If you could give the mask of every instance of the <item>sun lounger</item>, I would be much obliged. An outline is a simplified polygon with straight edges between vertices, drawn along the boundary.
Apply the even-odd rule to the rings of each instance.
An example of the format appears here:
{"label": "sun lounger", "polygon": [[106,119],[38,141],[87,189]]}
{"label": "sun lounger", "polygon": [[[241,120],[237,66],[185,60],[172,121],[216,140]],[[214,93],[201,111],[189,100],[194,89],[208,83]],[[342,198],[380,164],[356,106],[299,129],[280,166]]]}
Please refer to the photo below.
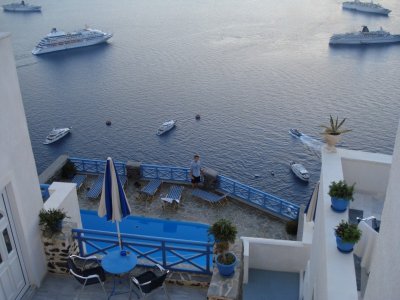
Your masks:
{"label": "sun lounger", "polygon": [[213,205],[218,205],[223,203],[223,200],[225,200],[227,196],[227,194],[222,195],[218,195],[213,193],[198,189],[194,189],[192,193],[192,196],[199,198]]}
{"label": "sun lounger", "polygon": [[174,186],[171,186],[168,193],[165,197],[161,197],[161,199],[163,202],[163,208],[167,205],[171,204],[172,206],[176,207],[179,205],[183,189],[183,187],[182,186],[178,186],[172,185]]}
{"label": "sun lounger", "polygon": [[86,175],[78,174],[76,175],[72,178],[71,182],[76,184],[76,187],[78,191],[83,185],[87,177]]}
{"label": "sun lounger", "polygon": [[103,183],[104,177],[104,175],[99,175],[98,177],[91,187],[87,194],[87,197],[90,198],[94,199],[98,198],[102,190]]}
{"label": "sun lounger", "polygon": [[141,198],[145,198],[146,200],[150,198],[153,198],[156,193],[161,185],[162,181],[158,179],[153,179],[149,181],[147,185],[142,188],[139,192],[140,199]]}

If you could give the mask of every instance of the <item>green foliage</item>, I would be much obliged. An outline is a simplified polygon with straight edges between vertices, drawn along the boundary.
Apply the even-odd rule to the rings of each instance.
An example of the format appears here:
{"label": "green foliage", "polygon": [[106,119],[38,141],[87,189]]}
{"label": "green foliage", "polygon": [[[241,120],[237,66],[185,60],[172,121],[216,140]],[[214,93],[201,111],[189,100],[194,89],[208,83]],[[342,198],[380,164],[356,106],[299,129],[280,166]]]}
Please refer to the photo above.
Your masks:
{"label": "green foliage", "polygon": [[346,221],[342,220],[336,228],[335,226],[335,232],[336,236],[340,237],[344,242],[355,243],[356,243],[360,240],[361,236],[361,232],[358,228],[357,224],[350,224]]}
{"label": "green foliage", "polygon": [[39,214],[39,225],[42,226],[42,229],[45,235],[50,237],[55,234],[61,232],[61,223],[64,218],[69,218],[66,214],[62,209],[52,209],[46,210],[42,209]]}
{"label": "green foliage", "polygon": [[337,182],[333,181],[329,187],[329,195],[332,197],[340,198],[348,200],[353,200],[353,196],[355,183],[353,185],[349,186],[346,182],[341,180],[342,181]]}
{"label": "green foliage", "polygon": [[224,264],[229,264],[229,255],[225,252],[229,250],[229,243],[234,243],[236,238],[237,233],[237,229],[235,225],[229,220],[225,219],[220,219],[213,224],[209,229],[208,232],[214,236],[216,243],[216,249],[218,253],[222,254],[221,257],[222,257],[220,262]]}
{"label": "green foliage", "polygon": [[62,168],[61,176],[65,179],[69,179],[73,177],[76,173],[76,168],[74,164],[68,160]]}
{"label": "green foliage", "polygon": [[287,233],[291,235],[295,235],[297,234],[298,226],[298,221],[291,220],[293,221],[288,221],[285,226],[286,230]]}
{"label": "green foliage", "polygon": [[325,129],[323,133],[321,134],[339,135],[343,133],[349,132],[352,130],[342,129],[341,130],[341,126],[345,123],[346,119],[345,117],[340,123],[337,115],[336,120],[333,119],[332,115],[330,115],[330,122],[329,126],[322,125],[319,127],[323,127]]}

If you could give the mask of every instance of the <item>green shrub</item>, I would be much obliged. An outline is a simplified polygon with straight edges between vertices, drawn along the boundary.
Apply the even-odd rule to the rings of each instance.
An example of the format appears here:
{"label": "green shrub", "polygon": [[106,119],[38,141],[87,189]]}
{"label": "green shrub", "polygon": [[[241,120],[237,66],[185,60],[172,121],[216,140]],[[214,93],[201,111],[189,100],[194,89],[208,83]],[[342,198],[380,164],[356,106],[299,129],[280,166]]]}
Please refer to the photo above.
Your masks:
{"label": "green shrub", "polygon": [[335,234],[343,240],[341,241],[352,243],[356,243],[360,240],[362,232],[358,228],[357,224],[351,224],[343,220],[342,220],[336,228],[335,226]]}
{"label": "green shrub", "polygon": [[340,198],[348,200],[353,200],[353,198],[354,188],[355,184],[348,186],[346,182],[341,180],[342,181],[337,182],[333,181],[329,187],[329,195],[332,197]]}

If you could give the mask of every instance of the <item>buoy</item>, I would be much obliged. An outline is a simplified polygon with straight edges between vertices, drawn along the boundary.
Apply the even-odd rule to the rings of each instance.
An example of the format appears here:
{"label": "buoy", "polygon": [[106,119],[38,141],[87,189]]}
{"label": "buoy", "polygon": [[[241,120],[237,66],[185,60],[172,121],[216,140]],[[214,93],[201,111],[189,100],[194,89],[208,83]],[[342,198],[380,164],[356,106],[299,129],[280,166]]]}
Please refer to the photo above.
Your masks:
{"label": "buoy", "polygon": [[107,120],[106,123],[107,126],[109,126],[113,123],[109,120]]}
{"label": "buoy", "polygon": [[255,178],[259,178],[261,176],[259,174],[255,174],[254,176]]}
{"label": "buoy", "polygon": [[271,171],[271,175],[274,176],[275,175],[274,171]]}
{"label": "buoy", "polygon": [[200,118],[200,114],[196,114],[195,118],[196,120],[200,120],[201,116]]}

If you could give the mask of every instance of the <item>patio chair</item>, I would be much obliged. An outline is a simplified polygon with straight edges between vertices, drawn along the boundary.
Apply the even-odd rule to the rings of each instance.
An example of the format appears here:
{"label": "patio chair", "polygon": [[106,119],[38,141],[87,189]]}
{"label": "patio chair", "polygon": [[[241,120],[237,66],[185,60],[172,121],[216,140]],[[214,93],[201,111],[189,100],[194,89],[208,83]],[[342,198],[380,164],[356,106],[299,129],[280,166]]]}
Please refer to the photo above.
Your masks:
{"label": "patio chair", "polygon": [[78,191],[83,185],[87,177],[86,175],[78,174],[77,174],[72,178],[71,182],[76,184],[76,187]]}
{"label": "patio chair", "polygon": [[208,202],[209,204],[214,205],[218,205],[223,204],[223,201],[227,199],[226,198],[228,194],[220,195],[215,194],[213,193],[198,189],[194,189],[192,193],[192,197],[193,196]]}
{"label": "patio chair", "polygon": [[90,189],[87,193],[87,197],[93,199],[94,199],[98,198],[102,190],[104,175],[99,175],[95,182],[92,185]]}
{"label": "patio chair", "polygon": [[172,185],[169,190],[168,194],[164,197],[160,197],[163,202],[163,208],[167,205],[171,204],[173,207],[177,208],[180,202],[182,192],[184,188],[181,186]]}
{"label": "patio chair", "polygon": [[142,188],[139,192],[139,198],[142,198],[146,200],[151,199],[152,199],[158,190],[162,183],[163,182],[159,179],[153,179],[149,181],[147,185]]}
{"label": "patio chair", "polygon": [[154,291],[159,288],[163,288],[167,299],[170,299],[165,285],[165,280],[169,272],[170,271],[165,269],[158,264],[156,264],[151,271],[147,271],[136,277],[131,275],[130,280],[130,290],[129,299],[131,299],[132,290],[135,288],[139,291],[139,298],[145,298]]}
{"label": "patio chair", "polygon": [[71,255],[67,260],[68,267],[71,275],[83,286],[79,291],[76,299],[79,299],[81,293],[87,285],[100,284],[107,299],[108,297],[104,285],[106,278],[105,273],[100,264],[96,256],[85,257],[81,257],[76,255]]}

